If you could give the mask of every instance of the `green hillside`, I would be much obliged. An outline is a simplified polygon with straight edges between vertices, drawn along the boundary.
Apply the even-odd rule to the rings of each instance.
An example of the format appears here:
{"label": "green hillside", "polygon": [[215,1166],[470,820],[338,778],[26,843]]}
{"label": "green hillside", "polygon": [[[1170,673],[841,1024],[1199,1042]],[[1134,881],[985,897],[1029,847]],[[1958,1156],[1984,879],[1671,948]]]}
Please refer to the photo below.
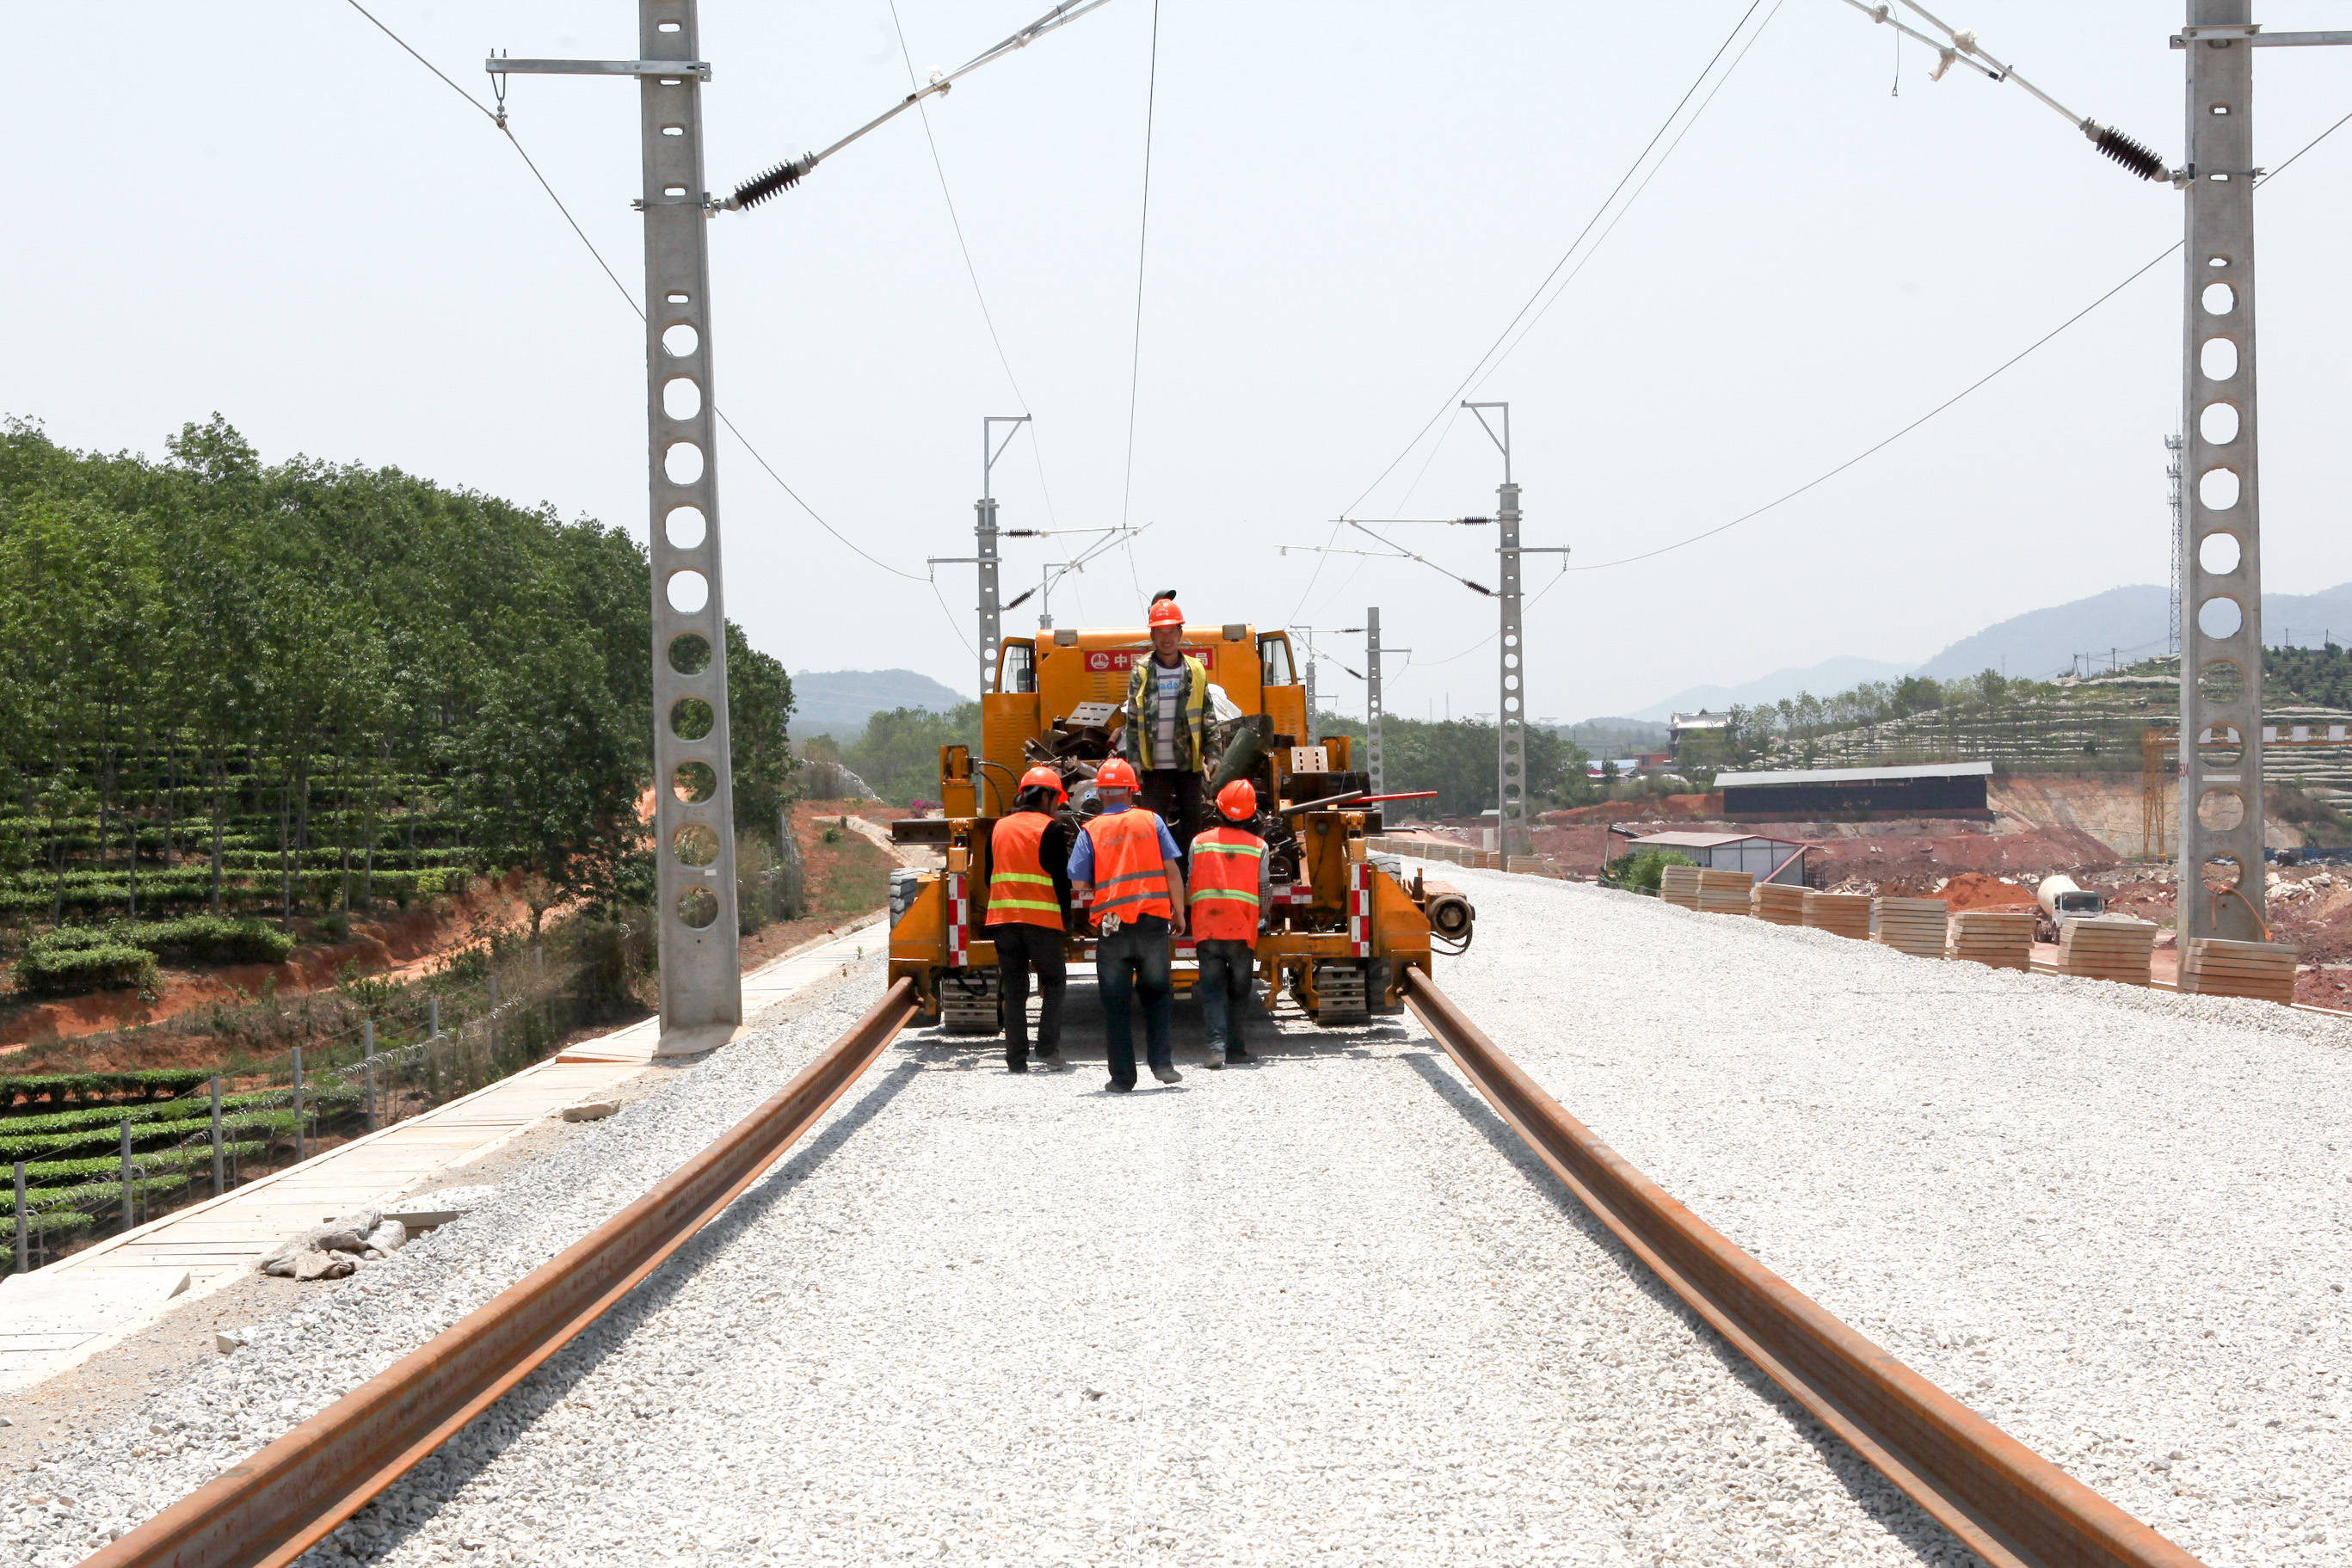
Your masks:
{"label": "green hillside", "polygon": [[[69,452],[22,421],[0,428],[0,921],[49,923],[210,911],[292,915],[436,896],[484,871],[527,871],[534,903],[609,892],[642,858],[637,804],[650,777],[649,569],[643,549],[620,531],[383,470],[297,460],[270,467],[217,415],[170,442],[168,461]],[[729,627],[737,806],[745,821],[770,823],[790,778],[790,681]]]}

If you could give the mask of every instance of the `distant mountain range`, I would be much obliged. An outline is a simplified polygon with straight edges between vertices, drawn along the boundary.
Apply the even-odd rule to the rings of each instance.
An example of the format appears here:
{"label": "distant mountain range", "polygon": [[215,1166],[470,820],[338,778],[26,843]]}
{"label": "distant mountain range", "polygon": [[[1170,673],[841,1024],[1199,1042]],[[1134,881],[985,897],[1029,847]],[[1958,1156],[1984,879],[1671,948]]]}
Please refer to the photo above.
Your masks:
{"label": "distant mountain range", "polygon": [[[2132,585],[2010,618],[1961,639],[1919,664],[1904,664],[1853,656],[1836,657],[1810,667],[1782,669],[1738,686],[1705,685],[1690,688],[1630,716],[1638,719],[1664,720],[1672,712],[1776,702],[1805,693],[1825,696],[1865,681],[1892,680],[1912,673],[1950,681],[1993,668],[2012,676],[2049,679],[2078,667],[2078,658],[2087,657],[2093,667],[2105,667],[2111,659],[2126,664],[2166,652],[2169,634],[2168,590],[2158,585]],[[2263,600],[2263,636],[2266,644],[2315,646],[2339,628],[2352,643],[2352,582],[2308,594],[2267,593]]]}
{"label": "distant mountain range", "polygon": [[[2011,674],[2044,679],[2075,669],[2078,654],[2104,668],[2111,657],[2126,664],[2168,651],[2169,590],[2150,584],[2123,587],[2064,605],[2032,612],[2004,621],[1956,643],[1917,667],[1916,673],[1948,681],[1992,668]],[[2265,593],[2263,600],[2263,640],[2268,645],[2316,645],[2341,622],[2347,638],[2352,638],[2352,582],[2308,594]]]}
{"label": "distant mountain range", "polygon": [[1871,680],[1891,680],[1912,671],[1911,665],[1853,656],[1838,656],[1809,667],[1782,669],[1737,686],[1704,685],[1689,688],[1651,706],[1637,710],[1631,717],[1664,723],[1673,713],[1724,708],[1736,704],[1749,705],[1773,703],[1808,692],[1822,696]]}
{"label": "distant mountain range", "polygon": [[875,671],[795,672],[792,674],[795,707],[792,727],[796,738],[827,734],[845,745],[861,736],[872,714],[902,706],[947,712],[971,699],[931,678],[906,669]]}

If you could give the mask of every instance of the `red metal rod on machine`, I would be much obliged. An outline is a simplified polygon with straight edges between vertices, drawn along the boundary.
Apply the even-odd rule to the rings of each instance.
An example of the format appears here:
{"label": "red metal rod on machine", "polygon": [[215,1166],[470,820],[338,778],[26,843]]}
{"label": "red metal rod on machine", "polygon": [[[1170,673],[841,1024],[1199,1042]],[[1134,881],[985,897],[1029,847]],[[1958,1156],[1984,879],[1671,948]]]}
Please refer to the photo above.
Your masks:
{"label": "red metal rod on machine", "polygon": [[1352,805],[1406,800],[1434,799],[1438,792],[1434,790],[1410,792],[1399,792],[1371,795],[1360,791],[1351,791],[1304,802],[1282,806],[1277,809],[1279,814],[1295,814],[1345,804]]}

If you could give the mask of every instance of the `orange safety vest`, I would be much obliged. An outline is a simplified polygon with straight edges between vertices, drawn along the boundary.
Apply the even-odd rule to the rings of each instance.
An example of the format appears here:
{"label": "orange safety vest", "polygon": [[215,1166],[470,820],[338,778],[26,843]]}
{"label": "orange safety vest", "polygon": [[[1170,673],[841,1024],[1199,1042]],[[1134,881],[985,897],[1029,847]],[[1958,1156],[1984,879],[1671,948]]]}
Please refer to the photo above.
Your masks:
{"label": "orange safety vest", "polygon": [[1196,939],[1243,941],[1255,946],[1261,911],[1261,870],[1266,847],[1263,840],[1240,827],[1218,827],[1200,831],[1192,841],[1188,892],[1190,926]]}
{"label": "orange safety vest", "polygon": [[1160,846],[1160,819],[1146,809],[1132,807],[1121,812],[1098,815],[1087,822],[1085,830],[1092,842],[1094,860],[1092,912],[1097,923],[1105,915],[1117,914],[1124,924],[1149,914],[1170,919],[1174,913]]}
{"label": "orange safety vest", "polygon": [[998,820],[991,837],[986,924],[1029,924],[1061,930],[1064,924],[1061,907],[1055,897],[1054,880],[1043,865],[1040,852],[1041,837],[1053,820],[1044,812],[1023,810]]}

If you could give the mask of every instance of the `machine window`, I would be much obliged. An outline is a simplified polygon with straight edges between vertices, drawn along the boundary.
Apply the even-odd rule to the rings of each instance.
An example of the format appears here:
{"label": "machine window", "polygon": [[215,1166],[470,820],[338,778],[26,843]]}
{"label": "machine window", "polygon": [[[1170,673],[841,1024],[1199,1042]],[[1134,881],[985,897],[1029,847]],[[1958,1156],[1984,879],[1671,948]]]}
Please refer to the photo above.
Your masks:
{"label": "machine window", "polygon": [[1297,678],[1293,669],[1290,649],[1286,639],[1278,636],[1267,636],[1260,638],[1262,684],[1271,685],[1286,685],[1297,684]]}
{"label": "machine window", "polygon": [[1034,648],[1026,643],[1008,643],[1003,645],[997,688],[1000,692],[1032,693],[1036,691]]}

